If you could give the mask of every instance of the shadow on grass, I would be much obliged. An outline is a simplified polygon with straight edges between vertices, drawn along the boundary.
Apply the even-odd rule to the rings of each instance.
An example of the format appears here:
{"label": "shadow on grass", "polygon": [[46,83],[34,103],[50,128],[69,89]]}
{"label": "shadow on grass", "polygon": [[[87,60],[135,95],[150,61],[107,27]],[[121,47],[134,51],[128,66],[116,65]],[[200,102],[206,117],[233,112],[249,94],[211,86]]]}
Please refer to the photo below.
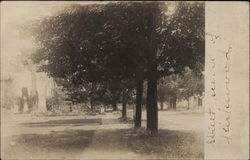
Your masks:
{"label": "shadow on grass", "polygon": [[179,131],[165,130],[159,130],[159,135],[152,137],[146,133],[145,129],[141,129],[136,131],[133,129],[122,129],[116,130],[111,131],[107,130],[99,131],[100,136],[98,136],[99,140],[95,140],[95,144],[94,149],[104,149],[102,148],[108,149],[107,146],[109,146],[110,150],[115,149],[126,150],[129,148],[132,152],[140,154],[152,156],[158,158],[196,158],[203,159],[204,155],[203,134],[199,133],[195,133]]}
{"label": "shadow on grass", "polygon": [[[12,137],[12,141],[16,143],[15,147],[18,152],[25,152],[29,151],[33,153],[39,153],[44,156],[47,154],[55,155],[56,153],[60,153],[60,156],[64,156],[68,158],[72,158],[69,154],[76,156],[79,152],[79,154],[87,148],[101,153],[107,151],[123,151],[132,152],[143,155],[159,158],[165,158],[163,159],[172,158],[186,158],[196,158],[203,159],[204,155],[203,135],[195,133],[178,131],[163,130],[159,130],[159,134],[154,137],[147,135],[144,129],[135,130],[133,129],[118,129],[114,130],[106,129],[104,130],[97,130],[97,133],[93,130],[89,131],[81,130],[68,130],[52,132],[49,134],[25,134]],[[13,146],[11,152],[13,154]],[[30,152],[25,154],[31,154]]]}
{"label": "shadow on grass", "polygon": [[87,130],[89,131],[81,130],[65,130],[63,131],[53,131],[48,134],[29,134],[15,135],[11,137],[10,145],[5,147],[3,150],[5,154],[6,159],[8,158],[12,159],[21,158],[35,158],[39,157],[46,158],[52,157],[53,158],[59,158],[66,157],[70,158],[80,153],[91,144],[94,133],[94,130]]}
{"label": "shadow on grass", "polygon": [[150,135],[145,134],[145,131],[134,136],[130,136],[129,141],[128,141],[131,148],[138,153],[144,153],[153,155],[157,155],[160,158],[196,158],[203,159],[204,157],[204,143],[203,134],[199,133],[195,133],[179,131],[165,130],[159,130],[159,132],[157,136],[153,137],[149,136]]}

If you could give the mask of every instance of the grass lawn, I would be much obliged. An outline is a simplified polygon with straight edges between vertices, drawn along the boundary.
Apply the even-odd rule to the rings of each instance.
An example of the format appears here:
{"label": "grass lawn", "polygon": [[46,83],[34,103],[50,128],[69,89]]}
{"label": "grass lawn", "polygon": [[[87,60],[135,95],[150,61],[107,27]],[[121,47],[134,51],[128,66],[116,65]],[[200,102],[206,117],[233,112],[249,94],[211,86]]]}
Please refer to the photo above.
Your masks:
{"label": "grass lawn", "polygon": [[88,131],[80,130],[68,130],[53,132],[49,134],[25,134],[12,137],[12,142],[17,143],[10,148],[9,148],[13,155],[18,155],[22,157],[29,158],[37,157],[44,158],[88,158],[86,157],[81,157],[81,153],[86,149],[91,150],[95,150],[96,153],[109,152],[117,152],[122,151],[131,152],[153,158],[203,158],[203,136],[193,133],[165,130],[160,130],[158,135],[154,137],[148,136],[143,129],[136,131],[132,129],[119,129],[117,130],[98,130],[96,131],[92,130]]}
{"label": "grass lawn", "polygon": [[[83,119],[77,119],[75,116],[70,119],[60,119],[37,122],[27,121],[17,125],[19,130],[10,132],[12,135],[6,136],[4,140],[6,145],[2,146],[2,158],[9,159],[19,159],[17,158],[27,159],[90,159],[89,153],[93,159],[97,158],[106,159],[141,159],[145,158],[154,159],[203,159],[204,156],[203,133],[200,129],[202,116],[191,114],[192,115],[166,112],[161,112],[160,117],[161,121],[158,136],[152,137],[146,133],[145,128],[137,130],[132,129],[133,124],[126,124],[119,121],[117,116],[113,114],[105,115],[102,119],[103,124],[99,122],[101,117],[86,117]],[[12,129],[16,126],[11,126],[5,121],[5,126]],[[187,130],[189,125],[191,130]],[[105,157],[104,155],[109,155],[109,157]],[[7,132],[6,127],[5,132],[6,134]]]}

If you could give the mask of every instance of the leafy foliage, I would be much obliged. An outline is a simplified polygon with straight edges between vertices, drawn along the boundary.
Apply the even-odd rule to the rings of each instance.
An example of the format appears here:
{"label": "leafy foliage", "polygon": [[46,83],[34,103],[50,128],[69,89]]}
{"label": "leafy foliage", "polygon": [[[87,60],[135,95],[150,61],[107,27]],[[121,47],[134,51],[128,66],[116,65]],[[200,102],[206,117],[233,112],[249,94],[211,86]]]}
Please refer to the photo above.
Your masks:
{"label": "leafy foliage", "polygon": [[195,74],[195,72],[189,68],[185,68],[185,71],[182,75],[178,75],[174,74],[166,77],[160,80],[158,86],[158,98],[161,100],[168,101],[169,97],[176,95],[179,99],[183,99],[187,100],[191,97],[195,95],[202,95],[202,94],[204,91],[204,77],[202,74],[200,75]]}
{"label": "leafy foliage", "polygon": [[[204,47],[205,43],[204,38],[204,3],[198,2],[178,2],[173,13],[169,13],[169,9],[170,3],[164,2],[116,2],[103,5],[72,5],[64,10],[52,16],[33,22],[30,29],[35,41],[37,42],[38,48],[32,58],[34,62],[41,64],[40,70],[47,72],[49,76],[63,80],[65,82],[63,86],[70,90],[73,97],[85,98],[79,96],[82,92],[87,100],[105,103],[120,99],[122,91],[127,90],[132,94],[138,81],[143,85],[143,80],[147,78],[148,84],[148,106],[156,106],[156,90],[157,81],[163,77],[168,76],[167,84],[163,84],[167,91],[159,89],[160,95],[177,94],[178,82],[180,75],[184,73],[186,67],[191,68],[195,74],[199,75],[204,68]],[[187,94],[192,91],[187,88]]]}

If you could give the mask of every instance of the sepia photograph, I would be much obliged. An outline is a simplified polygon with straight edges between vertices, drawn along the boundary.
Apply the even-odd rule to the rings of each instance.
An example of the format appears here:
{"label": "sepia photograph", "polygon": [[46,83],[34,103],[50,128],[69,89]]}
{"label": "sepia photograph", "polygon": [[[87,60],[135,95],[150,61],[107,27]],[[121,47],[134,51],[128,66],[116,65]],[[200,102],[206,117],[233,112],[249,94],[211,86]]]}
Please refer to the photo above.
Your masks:
{"label": "sepia photograph", "polygon": [[[1,159],[97,159],[205,159],[205,143],[215,143],[213,132],[206,138],[205,111],[205,46],[205,37],[209,36],[213,41],[221,37],[205,32],[205,2],[167,1],[146,2],[92,1],[3,1],[1,5]],[[211,87],[214,94],[217,89]],[[209,108],[209,115],[214,112]]]}

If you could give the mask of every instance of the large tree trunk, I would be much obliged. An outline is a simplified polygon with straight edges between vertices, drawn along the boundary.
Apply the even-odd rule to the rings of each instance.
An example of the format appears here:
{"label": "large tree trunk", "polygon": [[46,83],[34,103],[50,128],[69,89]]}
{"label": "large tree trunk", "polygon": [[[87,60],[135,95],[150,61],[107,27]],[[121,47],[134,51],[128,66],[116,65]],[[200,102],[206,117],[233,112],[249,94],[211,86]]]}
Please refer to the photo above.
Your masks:
{"label": "large tree trunk", "polygon": [[91,89],[90,100],[91,111],[94,111],[93,96],[94,98],[93,94],[94,95],[93,93],[95,88],[95,84],[93,83],[89,84],[91,85]]}
{"label": "large tree trunk", "polygon": [[136,86],[136,106],[135,121],[135,126],[133,127],[138,128],[142,127],[141,126],[141,119],[142,109],[142,105],[143,89],[143,79],[141,78],[137,81]]}
{"label": "large tree trunk", "polygon": [[170,109],[173,110],[174,110],[174,97],[172,95],[170,98]]}
{"label": "large tree trunk", "polygon": [[163,99],[160,99],[160,105],[162,111],[164,108],[164,103]]}
{"label": "large tree trunk", "polygon": [[123,89],[122,96],[122,119],[126,119],[126,108],[127,100],[126,93],[125,89]]}
{"label": "large tree trunk", "polygon": [[117,111],[117,102],[115,98],[112,102],[112,105],[113,111]]}
{"label": "large tree trunk", "polygon": [[189,98],[186,98],[186,99],[188,103],[187,110],[191,109],[190,108],[190,102]]}
{"label": "large tree trunk", "polygon": [[172,108],[172,100],[170,95],[168,98],[168,103],[169,107],[168,105],[168,110],[171,110]]}
{"label": "large tree trunk", "polygon": [[92,96],[90,99],[90,103],[91,111],[94,111],[94,108]]}
{"label": "large tree trunk", "polygon": [[147,110],[147,129],[151,135],[153,135],[157,133],[158,129],[158,116],[157,99],[157,80],[155,76],[153,75],[149,77],[148,78],[148,82],[147,99],[147,106],[146,104]]}
{"label": "large tree trunk", "polygon": [[147,79],[147,102],[146,106],[147,110],[147,130],[152,136],[158,133],[158,116],[157,97],[157,58],[156,60],[157,52],[157,44],[155,40],[155,14],[155,5],[152,4],[152,8],[151,13],[148,18],[148,29],[149,27],[148,33],[149,33],[148,37],[149,41],[148,56],[148,64],[147,68],[148,72]]}
{"label": "large tree trunk", "polygon": [[176,110],[176,106],[177,98],[175,95],[173,98],[173,110]]}

